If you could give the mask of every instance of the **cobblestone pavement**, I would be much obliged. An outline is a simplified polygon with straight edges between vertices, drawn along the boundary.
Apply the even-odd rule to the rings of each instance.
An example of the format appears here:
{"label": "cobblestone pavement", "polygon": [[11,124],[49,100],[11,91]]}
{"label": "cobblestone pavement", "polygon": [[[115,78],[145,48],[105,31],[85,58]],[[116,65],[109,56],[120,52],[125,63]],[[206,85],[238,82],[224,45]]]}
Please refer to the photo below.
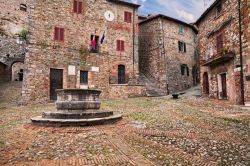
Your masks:
{"label": "cobblestone pavement", "polygon": [[55,165],[67,165],[126,166],[169,166],[186,166],[190,165],[199,166],[213,166],[217,165],[222,166],[250,166],[250,112],[231,105],[225,101],[210,100],[203,98],[199,98],[185,97],[178,100],[173,100],[168,97],[163,97],[159,98],[143,98],[116,100],[106,100],[102,101],[102,109],[109,110],[125,114],[123,120],[115,124],[111,125],[83,127],[71,127],[63,128],[41,127],[35,126],[31,124],[29,118],[41,114],[44,110],[55,111],[54,104],[38,105],[40,104],[23,107],[18,107],[13,104],[9,105],[5,103],[0,104],[1,117],[0,122],[0,165],[42,165],[46,166]]}

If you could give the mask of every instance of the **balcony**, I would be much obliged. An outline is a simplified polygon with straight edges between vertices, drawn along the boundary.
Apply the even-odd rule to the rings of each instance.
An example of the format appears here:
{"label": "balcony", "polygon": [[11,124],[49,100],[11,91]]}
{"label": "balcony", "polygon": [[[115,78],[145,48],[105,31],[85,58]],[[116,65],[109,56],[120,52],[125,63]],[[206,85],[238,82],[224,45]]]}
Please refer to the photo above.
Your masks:
{"label": "balcony", "polygon": [[229,61],[233,59],[234,59],[235,55],[236,54],[232,51],[226,51],[228,50],[224,51],[224,50],[219,53],[206,60],[201,60],[201,65],[204,66],[210,66],[217,65],[224,62]]}

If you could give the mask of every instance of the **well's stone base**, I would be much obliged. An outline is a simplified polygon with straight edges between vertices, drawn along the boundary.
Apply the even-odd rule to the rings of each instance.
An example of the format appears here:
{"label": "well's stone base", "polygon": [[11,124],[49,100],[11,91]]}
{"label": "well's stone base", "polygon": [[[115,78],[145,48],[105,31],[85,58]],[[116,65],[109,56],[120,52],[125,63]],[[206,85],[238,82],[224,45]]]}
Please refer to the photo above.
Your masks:
{"label": "well's stone base", "polygon": [[111,123],[113,123],[122,119],[122,115],[115,115],[111,116],[99,118],[83,119],[57,119],[43,118],[42,116],[36,117],[31,119],[32,123],[36,125],[46,126],[59,127],[76,126],[84,126],[99,125]]}

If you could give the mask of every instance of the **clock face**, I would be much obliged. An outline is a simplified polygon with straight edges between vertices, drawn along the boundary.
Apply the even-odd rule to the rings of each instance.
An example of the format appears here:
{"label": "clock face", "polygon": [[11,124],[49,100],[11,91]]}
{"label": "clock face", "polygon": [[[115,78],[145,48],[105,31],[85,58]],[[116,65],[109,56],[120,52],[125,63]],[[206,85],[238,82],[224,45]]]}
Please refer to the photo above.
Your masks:
{"label": "clock face", "polygon": [[106,11],[104,15],[105,19],[108,21],[113,21],[115,17],[113,12],[109,11]]}

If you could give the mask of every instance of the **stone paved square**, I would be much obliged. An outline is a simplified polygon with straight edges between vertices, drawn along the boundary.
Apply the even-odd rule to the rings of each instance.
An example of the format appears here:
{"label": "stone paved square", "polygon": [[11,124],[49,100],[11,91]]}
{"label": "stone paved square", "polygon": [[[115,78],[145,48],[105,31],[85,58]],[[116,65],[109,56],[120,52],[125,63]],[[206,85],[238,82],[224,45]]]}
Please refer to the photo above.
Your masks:
{"label": "stone paved square", "polygon": [[205,165],[234,166],[248,166],[250,162],[250,111],[237,106],[234,106],[225,101],[212,100],[205,98],[198,98],[190,96],[183,96],[178,100],[174,100],[170,97],[142,98],[137,98],[113,100],[102,100],[102,109],[114,111],[116,113],[121,113],[125,116],[122,121],[112,125],[81,127],[66,127],[62,128],[42,127],[31,125],[30,118],[34,116],[39,115],[45,110],[50,111],[55,111],[54,104],[39,104],[22,107],[17,105],[16,101],[20,97],[18,93],[14,93],[20,88],[16,83],[6,90],[7,85],[1,85],[0,112],[1,110],[0,147],[0,165],[84,165],[109,166],[126,165],[137,166],[152,165],[159,166],[194,165],[201,166]]}

